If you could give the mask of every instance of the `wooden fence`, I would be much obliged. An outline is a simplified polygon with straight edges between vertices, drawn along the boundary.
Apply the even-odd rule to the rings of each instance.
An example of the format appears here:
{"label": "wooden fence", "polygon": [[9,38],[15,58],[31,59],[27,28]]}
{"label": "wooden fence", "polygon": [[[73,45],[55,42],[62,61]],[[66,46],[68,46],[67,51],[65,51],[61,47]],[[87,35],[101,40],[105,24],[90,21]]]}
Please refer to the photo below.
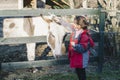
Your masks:
{"label": "wooden fence", "polygon": [[[49,14],[47,13],[54,13],[56,15],[63,15],[61,16],[68,15],[99,15],[100,20],[99,25],[99,32],[100,36],[99,45],[99,49],[98,53],[99,52],[97,60],[98,64],[98,72],[102,72],[103,60],[103,46],[104,30],[105,14],[103,11],[102,13],[100,9],[29,9],[23,10],[23,9],[21,10],[0,10],[0,17],[14,17],[31,16],[39,16],[40,14],[47,15]],[[53,59],[49,60],[45,60],[31,61],[14,62],[1,63],[1,69],[4,70],[14,69],[25,68],[35,67],[39,67],[43,66],[42,67],[51,65],[64,64],[68,64],[69,62],[66,58],[62,58],[58,60]],[[29,37],[13,38],[0,38],[0,45],[13,44],[22,44],[35,42],[46,43],[46,37],[44,36],[35,36],[33,37]],[[94,60],[94,58],[93,58],[89,60]]]}

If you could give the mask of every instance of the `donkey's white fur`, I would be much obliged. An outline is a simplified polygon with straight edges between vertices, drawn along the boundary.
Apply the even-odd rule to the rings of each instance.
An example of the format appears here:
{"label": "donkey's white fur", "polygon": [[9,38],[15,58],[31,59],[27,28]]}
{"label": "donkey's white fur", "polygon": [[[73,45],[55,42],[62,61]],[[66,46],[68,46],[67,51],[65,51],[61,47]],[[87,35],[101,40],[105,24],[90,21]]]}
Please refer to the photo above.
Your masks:
{"label": "donkey's white fur", "polygon": [[[6,37],[22,37],[37,36],[47,36],[47,42],[50,47],[52,50],[54,57],[59,56],[57,55],[62,55],[61,50],[62,41],[66,31],[65,29],[66,28],[62,26],[53,21],[54,22],[47,23],[43,18],[39,17],[33,17],[28,19],[26,18],[13,18],[5,19],[3,25],[3,36]],[[35,58],[35,45],[36,47],[35,43],[28,43],[26,44],[27,48],[27,57],[29,61],[32,60],[36,59]],[[50,34],[51,32],[54,37],[55,41],[54,44],[55,42],[55,48],[52,47],[52,44],[50,44],[49,39],[48,37],[52,34]],[[50,16],[49,16],[45,18],[50,18]],[[48,28],[49,26],[50,28],[50,29]],[[33,32],[33,33],[31,32],[32,30]]]}

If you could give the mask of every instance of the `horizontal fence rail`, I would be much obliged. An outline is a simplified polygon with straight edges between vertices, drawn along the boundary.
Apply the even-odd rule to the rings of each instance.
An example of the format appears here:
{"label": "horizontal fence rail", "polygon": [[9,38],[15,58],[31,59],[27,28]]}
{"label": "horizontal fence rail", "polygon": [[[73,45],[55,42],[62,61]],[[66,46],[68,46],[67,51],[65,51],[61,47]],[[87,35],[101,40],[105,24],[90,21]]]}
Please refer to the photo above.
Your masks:
{"label": "horizontal fence rail", "polygon": [[22,10],[24,9],[20,10],[0,10],[0,15],[1,17],[12,16],[10,17],[15,16],[39,16],[41,14],[45,15],[49,15],[49,13],[54,13],[56,15],[63,15],[61,16],[68,15],[97,15],[101,12],[100,11],[99,9],[30,9]]}
{"label": "horizontal fence rail", "polygon": [[25,68],[38,67],[43,67],[47,66],[60,65],[69,64],[69,60],[66,58],[62,58],[60,59],[54,59],[44,60],[30,61],[14,62],[2,63],[1,66],[2,71],[3,70],[8,70],[6,71],[19,69]]}
{"label": "horizontal fence rail", "polygon": [[[39,43],[37,42],[42,43],[47,43],[47,37],[45,36],[35,36],[31,37],[21,37],[7,38],[0,38],[0,45],[14,44],[19,44],[32,43]],[[70,35],[67,35],[65,39],[66,41],[70,41],[69,40]]]}
{"label": "horizontal fence rail", "polygon": [[120,10],[101,10],[101,12],[113,12],[120,13]]}
{"label": "horizontal fence rail", "polygon": [[[51,59],[47,60],[41,60],[33,61],[29,61],[15,62],[9,62],[1,63],[1,69],[6,71],[7,69],[7,71],[12,70],[20,69],[25,68],[38,67],[44,67],[48,66],[61,65],[69,64],[69,61],[66,57],[68,56],[63,56],[59,59],[55,59],[52,57]],[[96,57],[94,58],[90,57],[90,62],[93,62],[94,61],[99,59]]]}
{"label": "horizontal fence rail", "polygon": [[32,43],[37,42],[35,43],[39,42],[42,43],[46,43],[47,42],[46,37],[47,36],[36,36],[32,37],[22,37],[8,38],[0,38],[0,45],[14,44],[19,44]]}

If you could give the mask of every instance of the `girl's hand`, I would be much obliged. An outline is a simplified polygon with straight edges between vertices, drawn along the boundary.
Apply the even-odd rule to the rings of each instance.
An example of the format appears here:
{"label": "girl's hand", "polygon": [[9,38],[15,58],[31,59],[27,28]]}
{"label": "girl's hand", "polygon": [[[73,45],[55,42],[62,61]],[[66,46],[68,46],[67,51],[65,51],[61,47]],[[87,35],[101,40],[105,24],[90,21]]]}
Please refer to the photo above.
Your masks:
{"label": "girl's hand", "polygon": [[75,42],[71,42],[71,45],[74,46],[75,46]]}

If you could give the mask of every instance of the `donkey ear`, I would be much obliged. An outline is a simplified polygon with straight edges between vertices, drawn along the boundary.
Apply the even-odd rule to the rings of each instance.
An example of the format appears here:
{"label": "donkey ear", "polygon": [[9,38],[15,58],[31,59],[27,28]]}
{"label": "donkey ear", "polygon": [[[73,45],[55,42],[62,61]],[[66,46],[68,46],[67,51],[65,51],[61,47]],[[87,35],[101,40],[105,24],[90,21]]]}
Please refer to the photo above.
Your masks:
{"label": "donkey ear", "polygon": [[53,22],[51,21],[53,20],[48,17],[42,16],[44,15],[40,14],[41,18],[48,23]]}

